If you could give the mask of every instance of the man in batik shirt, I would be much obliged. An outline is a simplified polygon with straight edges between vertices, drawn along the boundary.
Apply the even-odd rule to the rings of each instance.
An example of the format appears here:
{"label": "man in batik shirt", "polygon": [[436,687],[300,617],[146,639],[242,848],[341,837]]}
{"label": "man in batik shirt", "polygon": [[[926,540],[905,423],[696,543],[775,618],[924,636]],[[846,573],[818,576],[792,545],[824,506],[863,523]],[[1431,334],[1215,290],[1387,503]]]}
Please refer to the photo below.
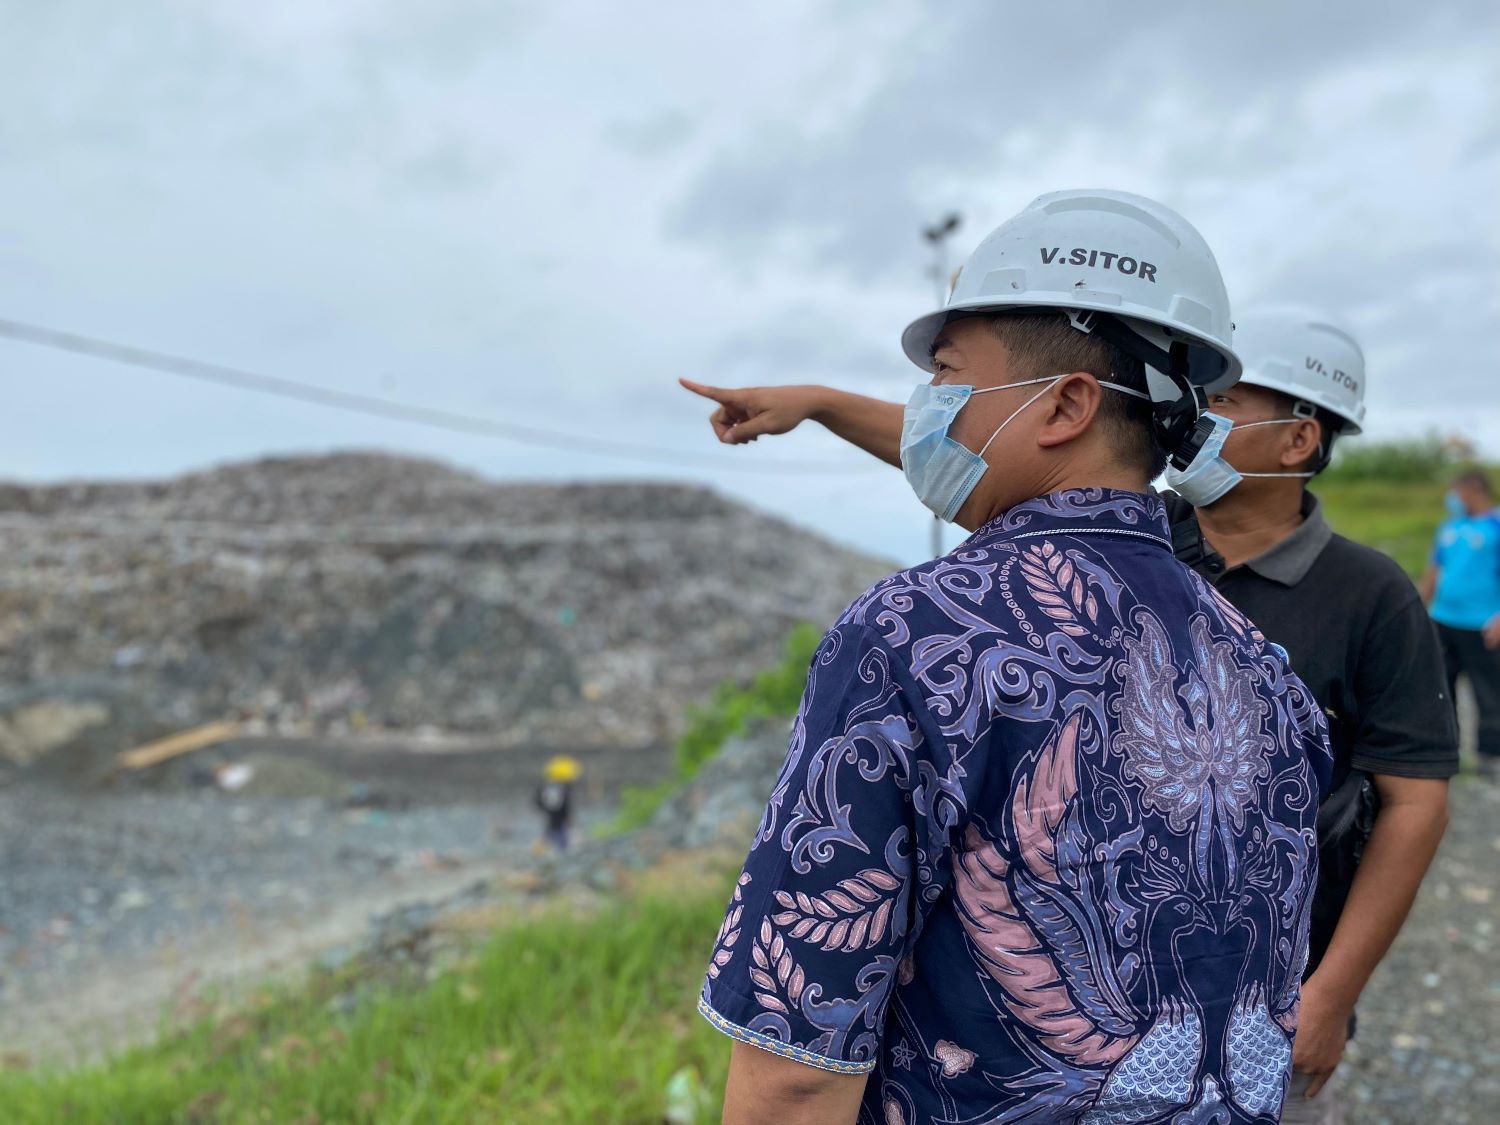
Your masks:
{"label": "man in batik shirt", "polygon": [[[735,1040],[725,1101],[726,1122],[914,1124],[920,1122],[1242,1123],[1275,1121],[1287,1086],[1316,860],[1315,813],[1331,767],[1321,714],[1276,647],[1173,556],[1163,505],[1146,487],[1162,466],[1165,434],[1147,402],[1144,364],[1121,337],[1077,330],[1051,310],[1011,307],[992,312],[971,302],[936,319],[919,351],[935,375],[908,406],[902,465],[922,501],[975,533],[951,553],[881,581],[844,612],[817,650],[788,753],[715,944],[699,1011]],[[1051,212],[1072,219],[1105,194],[1104,213],[1158,231],[1185,222],[1158,205],[1113,193],[1073,193]],[[1153,256],[1153,284],[1183,287],[1164,251]],[[1176,346],[1162,365],[1179,378],[1187,368]],[[1053,233],[1040,249],[1079,241]]]}

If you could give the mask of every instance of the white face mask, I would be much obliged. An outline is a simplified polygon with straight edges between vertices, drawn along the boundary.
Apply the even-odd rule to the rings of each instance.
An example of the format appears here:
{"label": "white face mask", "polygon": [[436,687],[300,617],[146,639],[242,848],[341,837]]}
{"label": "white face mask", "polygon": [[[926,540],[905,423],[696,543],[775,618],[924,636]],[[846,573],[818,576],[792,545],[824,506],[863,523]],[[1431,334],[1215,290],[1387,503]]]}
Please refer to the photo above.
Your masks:
{"label": "white face mask", "polygon": [[1222,416],[1212,415],[1216,423],[1214,433],[1191,464],[1184,471],[1169,467],[1164,475],[1168,486],[1195,508],[1205,507],[1219,500],[1245,478],[1310,478],[1317,474],[1311,472],[1289,472],[1267,473],[1240,472],[1221,456],[1220,450],[1231,432],[1260,426],[1286,424],[1304,420],[1300,418],[1272,419],[1235,425]]}

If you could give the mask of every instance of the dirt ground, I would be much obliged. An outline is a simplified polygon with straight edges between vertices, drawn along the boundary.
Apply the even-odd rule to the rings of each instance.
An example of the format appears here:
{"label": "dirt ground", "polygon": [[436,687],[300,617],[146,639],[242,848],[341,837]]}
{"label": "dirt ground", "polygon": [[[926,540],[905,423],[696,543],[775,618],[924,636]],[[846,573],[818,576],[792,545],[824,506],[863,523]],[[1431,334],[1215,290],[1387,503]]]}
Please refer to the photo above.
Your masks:
{"label": "dirt ground", "polygon": [[[127,786],[70,789],[31,779],[0,786],[0,1055],[18,1053],[33,1058],[84,1056],[152,1030],[161,1014],[186,1005],[204,989],[290,970],[364,933],[372,915],[412,902],[446,898],[479,880],[499,884],[528,864],[541,827],[529,797],[538,763],[473,747],[311,746],[270,743],[221,747]],[[618,778],[601,766],[582,794],[580,831],[605,814]],[[252,762],[255,776],[242,792],[229,794],[199,783],[203,772],[226,761]]]}
{"label": "dirt ground", "polygon": [[1359,1031],[1341,1070],[1351,1105],[1351,1125],[1494,1125],[1500,1117],[1500,909],[1500,785],[1469,776],[1454,782],[1451,795],[1451,826],[1412,913],[1390,954],[1377,970],[1358,1009]]}

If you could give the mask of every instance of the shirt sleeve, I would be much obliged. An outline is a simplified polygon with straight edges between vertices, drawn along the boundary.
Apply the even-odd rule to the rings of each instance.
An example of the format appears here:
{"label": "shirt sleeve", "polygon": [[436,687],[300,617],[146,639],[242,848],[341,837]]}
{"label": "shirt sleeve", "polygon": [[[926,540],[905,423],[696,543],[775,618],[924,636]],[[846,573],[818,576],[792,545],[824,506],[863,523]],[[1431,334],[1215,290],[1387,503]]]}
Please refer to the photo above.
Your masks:
{"label": "shirt sleeve", "polygon": [[1374,773],[1416,778],[1449,778],[1458,772],[1457,730],[1453,704],[1448,695],[1443,656],[1434,626],[1415,591],[1408,591],[1400,609],[1370,630],[1358,652],[1354,688],[1359,713],[1353,741],[1352,767]]}
{"label": "shirt sleeve", "polygon": [[1444,565],[1443,552],[1443,535],[1448,525],[1446,522],[1440,525],[1434,536],[1430,558],[1431,566],[1441,569]]}
{"label": "shirt sleeve", "polygon": [[947,834],[928,822],[942,815],[917,811],[943,802],[913,800],[913,791],[942,786],[928,766],[930,753],[911,680],[876,634],[862,625],[841,623],[826,636],[815,655],[786,760],[768,803],[716,942],[698,1007],[703,1016],[729,1036],[811,1066],[842,1073],[866,1073],[875,1067],[887,1007],[905,954],[921,926],[920,886],[933,881],[928,833]]}

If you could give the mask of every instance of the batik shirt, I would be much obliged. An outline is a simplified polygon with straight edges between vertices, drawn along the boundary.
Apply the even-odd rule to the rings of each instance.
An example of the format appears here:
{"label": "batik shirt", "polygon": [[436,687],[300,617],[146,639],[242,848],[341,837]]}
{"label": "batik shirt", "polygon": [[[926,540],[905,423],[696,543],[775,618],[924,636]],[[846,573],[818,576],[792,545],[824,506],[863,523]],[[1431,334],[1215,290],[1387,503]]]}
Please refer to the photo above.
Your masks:
{"label": "batik shirt", "polygon": [[789,748],[718,936],[699,1005],[707,1019],[732,1037],[816,1068],[869,1077],[858,1121],[872,1125],[928,1122],[1225,1123],[1275,1121],[1286,1088],[1316,862],[1314,815],[1331,767],[1321,713],[1274,644],[1172,555],[1163,505],[1154,495],[1078,489],[1027,501],[995,519],[946,556],[882,580],[848,608],[817,649]]}

